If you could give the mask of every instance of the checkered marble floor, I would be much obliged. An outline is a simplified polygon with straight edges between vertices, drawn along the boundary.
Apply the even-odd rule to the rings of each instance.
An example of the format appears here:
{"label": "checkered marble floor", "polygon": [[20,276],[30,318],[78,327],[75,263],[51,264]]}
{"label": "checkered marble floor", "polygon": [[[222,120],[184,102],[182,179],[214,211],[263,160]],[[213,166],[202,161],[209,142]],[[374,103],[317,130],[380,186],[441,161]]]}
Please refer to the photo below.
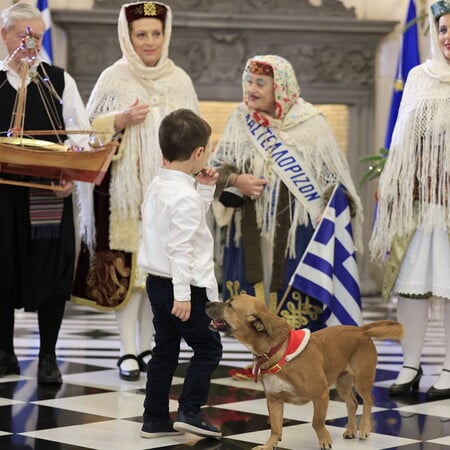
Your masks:
{"label": "checkered marble floor", "polygon": [[[145,375],[138,382],[126,382],[119,379],[116,364],[119,348],[117,330],[113,314],[104,313],[74,305],[68,304],[57,348],[58,362],[65,382],[60,386],[38,386],[36,381],[38,342],[36,315],[18,311],[16,318],[15,345],[21,368],[21,375],[0,378],[0,450],[81,450],[90,449],[113,450],[130,450],[157,449],[176,450],[193,448],[201,450],[246,450],[266,441],[269,432],[266,406],[262,386],[251,381],[235,381],[227,375],[231,367],[244,367],[251,362],[248,351],[233,339],[223,338],[224,356],[221,365],[214,374],[205,413],[210,421],[221,428],[224,437],[220,440],[200,439],[190,435],[152,439],[144,439],[139,436],[141,426],[145,384]],[[443,330],[441,322],[432,321],[427,333],[424,349],[424,373],[418,395],[407,398],[389,398],[388,390],[401,364],[401,350],[397,342],[376,342],[379,358],[376,381],[374,388],[373,431],[368,440],[344,440],[342,436],[346,422],[345,406],[332,389],[327,418],[327,426],[333,438],[333,450],[363,449],[450,450],[450,400],[425,402],[425,393],[439,373],[443,358]],[[318,450],[318,444],[311,426],[312,404],[302,406],[290,405],[285,406],[283,437],[279,450]],[[364,299],[364,321],[396,317],[395,304],[387,304],[379,299]],[[188,347],[184,347],[171,394],[170,410],[175,413],[187,362],[191,354]]]}

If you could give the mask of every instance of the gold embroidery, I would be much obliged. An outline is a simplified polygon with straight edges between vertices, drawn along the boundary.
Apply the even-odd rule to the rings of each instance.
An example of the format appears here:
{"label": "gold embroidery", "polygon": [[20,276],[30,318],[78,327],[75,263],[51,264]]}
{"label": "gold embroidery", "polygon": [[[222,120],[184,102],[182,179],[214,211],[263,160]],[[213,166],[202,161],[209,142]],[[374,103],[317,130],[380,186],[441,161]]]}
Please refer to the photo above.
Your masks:
{"label": "gold embroidery", "polygon": [[143,11],[145,16],[156,16],[157,14],[156,5],[153,3],[145,3],[143,6],[144,11]]}
{"label": "gold embroidery", "polygon": [[126,296],[130,282],[131,268],[126,265],[126,257],[124,252],[116,251],[104,251],[97,253],[96,257],[89,269],[86,284],[86,293],[88,297],[94,300],[100,306],[114,307],[122,303]]}
{"label": "gold embroidery", "polygon": [[258,283],[254,284],[255,297],[265,302],[265,290],[263,281]]}
{"label": "gold embroidery", "polygon": [[309,296],[306,296],[303,301],[301,294],[297,291],[292,292],[292,299],[295,301],[287,301],[285,309],[281,311],[281,316],[285,318],[294,329],[304,328],[308,325],[310,321],[317,320],[321,312],[321,307],[318,305],[311,305]]}
{"label": "gold embroidery", "polygon": [[237,280],[227,280],[225,284],[230,298],[237,296],[241,294],[245,294],[248,293],[244,290],[240,290],[240,282]]}

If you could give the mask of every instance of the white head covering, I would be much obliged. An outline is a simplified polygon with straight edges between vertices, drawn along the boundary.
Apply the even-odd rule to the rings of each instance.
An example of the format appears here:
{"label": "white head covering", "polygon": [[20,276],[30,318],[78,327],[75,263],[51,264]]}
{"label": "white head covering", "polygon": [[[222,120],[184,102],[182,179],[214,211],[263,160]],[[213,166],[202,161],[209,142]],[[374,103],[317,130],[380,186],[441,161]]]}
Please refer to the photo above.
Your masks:
{"label": "white head covering", "polygon": [[133,5],[147,2],[125,3],[121,8],[118,21],[118,37],[123,59],[128,63],[132,71],[140,78],[153,80],[160,78],[163,74],[167,74],[167,71],[174,63],[168,58],[172,27],[172,10],[168,5],[158,2],[151,2],[165,7],[167,11],[164,23],[164,40],[161,58],[154,67],[149,67],[145,65],[134,49],[133,45],[130,38],[130,33],[129,24],[126,15],[126,8]]}

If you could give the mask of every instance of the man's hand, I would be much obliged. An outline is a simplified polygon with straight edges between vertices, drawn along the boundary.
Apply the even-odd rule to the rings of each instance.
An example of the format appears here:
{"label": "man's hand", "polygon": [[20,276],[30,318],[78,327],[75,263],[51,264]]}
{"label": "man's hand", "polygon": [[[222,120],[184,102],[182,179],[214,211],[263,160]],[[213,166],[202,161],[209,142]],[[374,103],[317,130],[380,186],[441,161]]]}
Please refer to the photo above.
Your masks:
{"label": "man's hand", "polygon": [[[61,184],[59,185],[63,187],[62,191],[61,189],[54,190],[56,196],[60,198],[64,198],[67,197],[72,194],[73,188],[73,182],[69,181],[62,180]],[[51,186],[54,186],[53,182]]]}
{"label": "man's hand", "polygon": [[180,301],[174,300],[174,302],[171,314],[178,318],[183,322],[187,321],[190,317],[191,307],[191,302],[189,301]]}

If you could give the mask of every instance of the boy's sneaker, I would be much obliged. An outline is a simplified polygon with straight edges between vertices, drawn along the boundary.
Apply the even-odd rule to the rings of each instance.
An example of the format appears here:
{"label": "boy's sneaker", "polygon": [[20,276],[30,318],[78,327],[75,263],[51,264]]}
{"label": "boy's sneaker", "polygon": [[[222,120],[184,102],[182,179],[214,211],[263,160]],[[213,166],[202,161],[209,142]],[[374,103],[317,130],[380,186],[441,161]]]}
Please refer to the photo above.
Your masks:
{"label": "boy's sneaker", "polygon": [[182,434],[173,428],[173,421],[169,420],[165,422],[156,421],[150,422],[152,421],[146,421],[144,417],[144,422],[141,429],[141,437],[146,438],[154,438],[166,436],[174,436]]}
{"label": "boy's sneaker", "polygon": [[176,419],[173,424],[173,428],[181,432],[189,433],[204,437],[221,438],[222,434],[221,431],[208,422],[206,420],[201,413],[196,414],[190,412],[178,411]]}

